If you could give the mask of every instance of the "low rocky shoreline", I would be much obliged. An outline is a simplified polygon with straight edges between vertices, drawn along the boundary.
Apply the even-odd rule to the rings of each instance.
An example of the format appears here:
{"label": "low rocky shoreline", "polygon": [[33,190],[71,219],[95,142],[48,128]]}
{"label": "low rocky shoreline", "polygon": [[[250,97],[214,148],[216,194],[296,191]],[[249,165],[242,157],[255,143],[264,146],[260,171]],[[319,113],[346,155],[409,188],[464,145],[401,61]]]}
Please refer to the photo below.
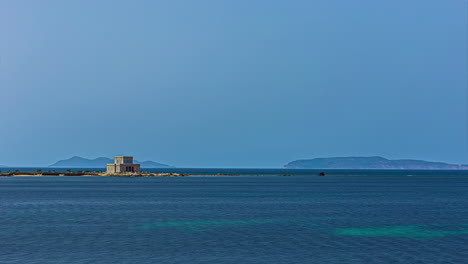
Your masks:
{"label": "low rocky shoreline", "polygon": [[194,176],[191,174],[169,173],[149,173],[145,172],[137,173],[112,173],[114,174],[99,171],[93,172],[89,171],[67,172],[24,172],[16,171],[14,172],[8,172],[0,173],[0,177],[8,177],[21,176],[19,177],[36,176],[38,177],[43,176],[96,176],[119,177],[175,177],[190,176]]}
{"label": "low rocky shoreline", "polygon": [[[133,173],[109,173],[98,171],[93,172],[89,171],[65,172],[26,172],[17,171],[13,172],[6,172],[0,173],[0,177],[25,177],[58,176],[92,176],[115,177],[175,177],[198,176],[293,176],[288,174],[268,175],[252,175],[230,174],[222,174],[204,175],[194,174],[172,173],[151,173],[147,172]],[[318,176],[324,176],[323,174]]]}

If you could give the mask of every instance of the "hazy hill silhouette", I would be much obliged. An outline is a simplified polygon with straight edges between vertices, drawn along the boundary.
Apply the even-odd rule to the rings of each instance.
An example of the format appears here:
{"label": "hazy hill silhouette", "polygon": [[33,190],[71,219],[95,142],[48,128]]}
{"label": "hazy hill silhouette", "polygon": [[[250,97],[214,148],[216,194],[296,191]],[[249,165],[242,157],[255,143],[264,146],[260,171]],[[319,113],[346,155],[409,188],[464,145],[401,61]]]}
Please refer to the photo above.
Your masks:
{"label": "hazy hill silhouette", "polygon": [[284,166],[285,168],[308,169],[428,169],[443,170],[464,169],[468,169],[468,165],[463,165],[451,164],[440,162],[434,162],[419,160],[404,159],[396,160],[391,160],[381,157],[376,156],[374,157],[343,157],[323,158],[319,158],[298,160],[290,162]]}
{"label": "hazy hill silhouette", "polygon": [[[105,168],[107,164],[115,163],[113,159],[104,157],[100,157],[95,159],[89,159],[77,156],[75,156],[68,159],[58,161],[48,167],[75,168]],[[160,163],[152,161],[148,161],[140,162],[136,160],[133,162],[141,164],[141,168],[169,168],[172,166]]]}

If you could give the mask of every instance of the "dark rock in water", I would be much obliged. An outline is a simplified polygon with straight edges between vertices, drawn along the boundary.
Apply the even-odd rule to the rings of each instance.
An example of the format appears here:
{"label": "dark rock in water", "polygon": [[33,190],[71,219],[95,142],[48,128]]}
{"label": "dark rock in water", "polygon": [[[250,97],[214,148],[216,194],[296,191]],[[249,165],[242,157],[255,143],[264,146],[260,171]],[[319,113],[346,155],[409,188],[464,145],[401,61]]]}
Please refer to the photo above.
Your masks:
{"label": "dark rock in water", "polygon": [[320,176],[325,176],[325,173],[324,172],[320,172],[319,175]]}

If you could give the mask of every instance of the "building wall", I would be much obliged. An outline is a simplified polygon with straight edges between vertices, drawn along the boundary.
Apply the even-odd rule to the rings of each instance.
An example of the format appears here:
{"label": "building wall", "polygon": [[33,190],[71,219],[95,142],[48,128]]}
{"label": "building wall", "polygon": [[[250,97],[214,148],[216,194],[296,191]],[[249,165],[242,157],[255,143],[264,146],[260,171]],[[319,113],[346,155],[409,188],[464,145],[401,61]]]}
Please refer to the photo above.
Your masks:
{"label": "building wall", "polygon": [[119,167],[119,172],[140,172],[140,164],[121,164]]}
{"label": "building wall", "polygon": [[107,167],[107,173],[112,173],[129,172],[133,172],[137,173],[140,172],[140,164],[108,164]]}
{"label": "building wall", "polygon": [[129,156],[119,156],[114,158],[114,163],[117,164],[132,164],[133,162],[133,157]]}
{"label": "building wall", "polygon": [[115,173],[116,171],[116,166],[113,164],[108,164],[107,167],[107,173]]}

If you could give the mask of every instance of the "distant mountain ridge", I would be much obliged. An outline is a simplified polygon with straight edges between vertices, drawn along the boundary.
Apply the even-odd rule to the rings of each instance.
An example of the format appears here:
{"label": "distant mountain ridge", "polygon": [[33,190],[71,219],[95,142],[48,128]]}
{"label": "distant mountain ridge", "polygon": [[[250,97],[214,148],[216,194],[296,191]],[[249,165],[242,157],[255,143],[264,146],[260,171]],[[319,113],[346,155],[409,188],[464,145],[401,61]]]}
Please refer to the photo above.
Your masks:
{"label": "distant mountain ridge", "polygon": [[[95,159],[89,159],[77,156],[67,159],[58,161],[48,167],[67,168],[105,168],[107,164],[111,164],[114,163],[114,160],[109,158],[104,157],[100,157]],[[171,168],[172,166],[152,161],[148,161],[140,162],[135,159],[135,163],[141,164],[141,168]]]}
{"label": "distant mountain ridge", "polygon": [[372,157],[343,157],[321,158],[308,159],[298,160],[290,162],[284,166],[285,168],[300,169],[419,169],[449,170],[468,169],[468,165],[459,165],[440,162],[433,162],[421,160],[402,159],[396,160],[391,160],[377,156]]}

